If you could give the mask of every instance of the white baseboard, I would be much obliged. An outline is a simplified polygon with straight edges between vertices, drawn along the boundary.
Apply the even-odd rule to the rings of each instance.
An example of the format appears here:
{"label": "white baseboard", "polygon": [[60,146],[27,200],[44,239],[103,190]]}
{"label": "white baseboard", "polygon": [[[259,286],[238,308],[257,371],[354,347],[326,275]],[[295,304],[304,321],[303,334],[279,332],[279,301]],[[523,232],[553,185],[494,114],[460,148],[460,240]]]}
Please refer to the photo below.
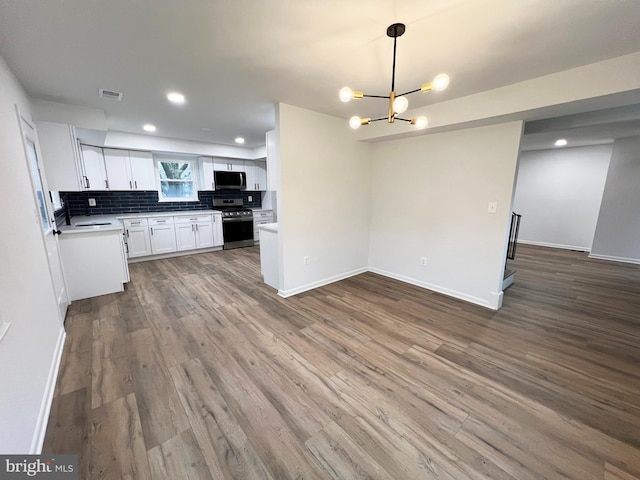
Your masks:
{"label": "white baseboard", "polygon": [[59,369],[62,357],[66,333],[61,327],[57,343],[54,352],[52,365],[51,364],[48,378],[39,413],[34,434],[28,454],[41,454],[45,436],[54,393]]}
{"label": "white baseboard", "polygon": [[501,307],[503,295],[503,292],[496,293],[494,292],[490,293],[494,297],[494,301],[490,302],[484,299],[470,295],[444,287],[415,279],[376,268],[372,267],[368,271],[420,287],[430,290],[452,297],[471,303],[493,310],[497,310]]}
{"label": "white baseboard", "polygon": [[599,259],[624,263],[636,264],[640,264],[640,259],[612,256],[596,254],[589,254],[589,258]]}
{"label": "white baseboard", "polygon": [[578,246],[559,244],[526,240],[518,239],[518,243],[523,244],[538,246],[554,248],[590,252],[590,247]]}
{"label": "white baseboard", "polygon": [[368,271],[367,267],[352,270],[352,271],[337,275],[321,280],[288,290],[278,290],[278,295],[285,298],[310,290],[332,283],[357,275],[364,273]]}

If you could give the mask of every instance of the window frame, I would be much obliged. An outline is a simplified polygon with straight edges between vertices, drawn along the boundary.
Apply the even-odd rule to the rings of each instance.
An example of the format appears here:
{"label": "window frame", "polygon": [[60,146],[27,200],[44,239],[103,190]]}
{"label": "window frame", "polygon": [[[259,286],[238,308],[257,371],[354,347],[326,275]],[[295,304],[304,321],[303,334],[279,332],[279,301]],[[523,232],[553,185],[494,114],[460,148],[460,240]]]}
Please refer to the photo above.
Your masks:
{"label": "window frame", "polygon": [[[154,155],[154,165],[158,194],[158,202],[195,202],[199,201],[198,192],[198,163],[197,158],[178,156],[159,156]],[[160,176],[160,163],[186,163],[190,164],[191,174],[191,180],[172,180],[162,179]],[[190,197],[165,197],[162,192],[162,182],[164,181],[186,183],[191,183],[193,195]]]}

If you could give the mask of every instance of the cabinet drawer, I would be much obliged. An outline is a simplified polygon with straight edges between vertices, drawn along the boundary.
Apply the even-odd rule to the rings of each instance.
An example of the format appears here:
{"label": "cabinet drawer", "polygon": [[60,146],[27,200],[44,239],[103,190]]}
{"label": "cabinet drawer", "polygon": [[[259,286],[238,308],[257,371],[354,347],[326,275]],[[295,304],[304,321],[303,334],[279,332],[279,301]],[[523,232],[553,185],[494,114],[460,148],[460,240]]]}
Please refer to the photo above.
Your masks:
{"label": "cabinet drawer", "polygon": [[123,220],[123,225],[124,223],[125,228],[139,227],[148,226],[148,222],[146,218],[142,218],[138,219],[127,219]]}
{"label": "cabinet drawer", "polygon": [[269,218],[273,219],[273,211],[269,211],[255,212],[254,210],[253,215],[254,219],[262,219]]}
{"label": "cabinet drawer", "polygon": [[212,215],[194,215],[192,216],[178,216],[174,217],[176,224],[194,223],[205,222],[212,222]]}
{"label": "cabinet drawer", "polygon": [[174,218],[172,217],[157,217],[155,218],[149,218],[148,220],[149,226],[164,225],[170,225],[174,224]]}

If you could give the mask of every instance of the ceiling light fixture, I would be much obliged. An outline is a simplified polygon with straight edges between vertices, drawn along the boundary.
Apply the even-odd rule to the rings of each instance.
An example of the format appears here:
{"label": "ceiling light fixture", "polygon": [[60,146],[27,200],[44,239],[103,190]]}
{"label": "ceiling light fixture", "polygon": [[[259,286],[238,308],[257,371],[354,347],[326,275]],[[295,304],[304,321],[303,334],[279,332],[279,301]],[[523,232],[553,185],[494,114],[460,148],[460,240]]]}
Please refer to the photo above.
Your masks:
{"label": "ceiling light fixture", "polygon": [[185,103],[185,99],[184,95],[178,92],[171,92],[167,94],[167,99],[171,102],[175,104],[181,104]]}
{"label": "ceiling light fixture", "polygon": [[440,74],[436,76],[432,82],[423,84],[421,88],[416,89],[400,94],[395,93],[396,42],[398,37],[403,35],[406,28],[404,24],[400,23],[391,24],[387,29],[387,36],[394,39],[391,90],[388,96],[376,95],[369,95],[365,94],[361,91],[354,91],[347,87],[342,88],[339,92],[339,97],[342,102],[348,102],[352,99],[361,99],[365,97],[372,98],[384,98],[389,100],[388,116],[373,119],[354,116],[350,118],[349,123],[351,128],[356,129],[363,125],[367,125],[374,121],[386,120],[390,123],[394,123],[395,119],[407,122],[419,129],[427,128],[428,123],[427,118],[423,116],[407,119],[398,117],[398,115],[403,113],[408,109],[409,103],[406,96],[416,92],[428,92],[432,90],[440,91],[446,89],[449,84],[449,77],[445,74]]}
{"label": "ceiling light fixture", "polygon": [[146,124],[144,125],[143,126],[143,130],[147,131],[148,132],[155,132],[156,130],[156,126],[152,124]]}
{"label": "ceiling light fixture", "polygon": [[239,144],[243,144],[245,143],[245,139],[242,137],[236,137],[234,141]]}
{"label": "ceiling light fixture", "polygon": [[558,139],[555,143],[554,145],[557,146],[566,146],[567,144],[567,140],[565,139]]}

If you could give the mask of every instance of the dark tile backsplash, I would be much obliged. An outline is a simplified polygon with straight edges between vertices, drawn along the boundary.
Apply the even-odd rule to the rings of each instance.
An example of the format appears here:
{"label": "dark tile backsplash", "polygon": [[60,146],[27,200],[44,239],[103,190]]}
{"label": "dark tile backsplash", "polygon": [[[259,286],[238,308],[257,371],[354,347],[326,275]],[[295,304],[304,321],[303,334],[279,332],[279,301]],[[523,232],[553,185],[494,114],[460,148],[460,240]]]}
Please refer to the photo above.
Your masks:
{"label": "dark tile backsplash", "polygon": [[[199,201],[189,202],[158,202],[158,191],[112,192],[60,192],[64,203],[69,206],[71,216],[80,215],[94,215],[169,211],[186,210],[206,210],[213,209],[212,203],[214,198],[233,198],[242,197],[244,201],[244,206],[250,208],[261,208],[261,191],[249,191],[239,192],[231,190],[223,191],[202,191],[198,193]],[[88,198],[94,198],[96,202],[96,207],[88,207]],[[62,222],[64,223],[64,210],[62,210]],[[248,201],[248,196],[252,196],[252,202]]]}

